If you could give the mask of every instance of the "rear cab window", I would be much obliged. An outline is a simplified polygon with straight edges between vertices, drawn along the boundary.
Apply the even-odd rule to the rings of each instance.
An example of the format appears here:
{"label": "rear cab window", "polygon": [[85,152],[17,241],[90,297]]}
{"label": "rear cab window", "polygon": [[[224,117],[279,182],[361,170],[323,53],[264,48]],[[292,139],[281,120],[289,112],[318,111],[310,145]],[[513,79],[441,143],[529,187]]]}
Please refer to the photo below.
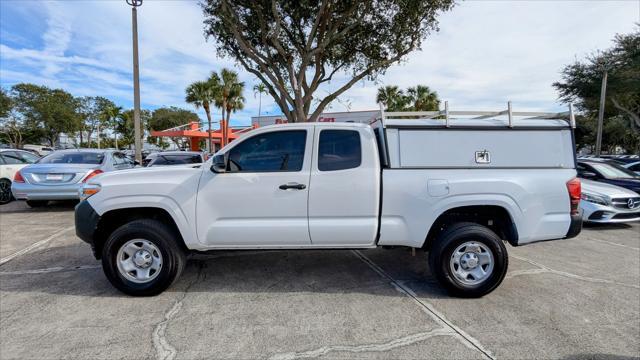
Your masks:
{"label": "rear cab window", "polygon": [[333,171],[351,169],[359,167],[362,161],[362,149],[359,131],[349,130],[322,130],[320,133],[318,151],[318,170],[323,171]]}

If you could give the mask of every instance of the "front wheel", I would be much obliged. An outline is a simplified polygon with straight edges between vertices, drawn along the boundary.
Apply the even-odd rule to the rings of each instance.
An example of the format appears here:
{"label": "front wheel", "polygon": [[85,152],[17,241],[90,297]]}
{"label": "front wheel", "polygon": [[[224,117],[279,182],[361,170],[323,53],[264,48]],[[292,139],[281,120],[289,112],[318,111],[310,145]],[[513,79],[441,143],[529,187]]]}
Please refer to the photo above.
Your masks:
{"label": "front wheel", "polygon": [[135,296],[150,296],[159,294],[169,287],[180,275],[185,265],[186,259],[184,252],[177,243],[178,235],[171,229],[160,222],[155,220],[144,219],[130,222],[118,228],[109,237],[102,248],[102,268],[111,284],[124,293]]}
{"label": "front wheel", "polygon": [[451,226],[443,231],[436,240],[429,254],[430,269],[440,283],[454,296],[470,298],[480,297],[493,291],[503,280],[506,274],[508,266],[508,254],[503,242],[493,231],[484,226],[473,223],[459,223]]}

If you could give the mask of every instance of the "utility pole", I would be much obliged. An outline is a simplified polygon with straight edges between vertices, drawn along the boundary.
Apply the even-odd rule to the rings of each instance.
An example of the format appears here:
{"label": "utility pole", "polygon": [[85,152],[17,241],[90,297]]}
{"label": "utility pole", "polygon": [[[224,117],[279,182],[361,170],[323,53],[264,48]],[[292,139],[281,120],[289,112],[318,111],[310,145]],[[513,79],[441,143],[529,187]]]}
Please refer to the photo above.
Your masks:
{"label": "utility pole", "polygon": [[142,147],[141,135],[140,106],[139,70],[138,53],[138,42],[137,19],[137,7],[142,5],[143,0],[126,0],[128,5],[132,6],[132,26],[133,48],[133,63],[134,97],[134,132],[135,160],[142,164],[142,157],[141,153]]}
{"label": "utility pole", "polygon": [[606,94],[606,89],[608,73],[605,67],[604,71],[601,88],[601,93],[599,109],[598,118],[596,144],[595,155],[600,158],[601,152],[602,137],[603,125],[603,121],[605,104]]}

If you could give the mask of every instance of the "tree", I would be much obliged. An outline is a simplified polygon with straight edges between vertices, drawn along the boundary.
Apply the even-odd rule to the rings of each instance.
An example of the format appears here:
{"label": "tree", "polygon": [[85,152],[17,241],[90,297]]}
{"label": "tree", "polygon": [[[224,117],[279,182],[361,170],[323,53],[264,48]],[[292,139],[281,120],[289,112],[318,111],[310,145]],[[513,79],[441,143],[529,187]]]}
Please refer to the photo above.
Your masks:
{"label": "tree", "polygon": [[240,82],[238,75],[235,71],[223,68],[220,74],[221,81],[216,100],[216,106],[222,109],[223,120],[226,120],[227,128],[222,135],[224,144],[228,144],[228,128],[230,124],[230,113],[243,109],[245,99],[243,96],[244,82]]}
{"label": "tree", "polygon": [[[365,78],[373,79],[414,50],[419,49],[424,38],[437,29],[436,15],[453,7],[454,0],[328,0],[316,1],[280,0],[207,0],[202,3],[206,36],[213,38],[218,44],[218,55],[232,57],[248,71],[260,79],[290,122],[315,121],[327,105],[357,82]],[[329,82],[338,71],[351,73],[347,79],[318,103],[315,109],[311,112],[314,95],[320,86]]]}
{"label": "tree", "polygon": [[559,93],[560,100],[566,103],[572,102],[576,104],[578,109],[592,116],[598,111],[602,81],[605,70],[608,74],[605,108],[605,118],[608,119],[615,116],[622,116],[628,120],[628,128],[640,133],[640,24],[634,33],[624,35],[619,33],[614,39],[614,46],[610,49],[592,54],[584,61],[576,61],[562,69],[562,80],[553,84]]}
{"label": "tree", "polygon": [[[120,145],[123,147],[131,147],[135,142],[134,119],[134,109],[130,109],[121,112],[120,116],[116,117],[114,129],[121,135],[120,140]],[[140,137],[142,143],[144,143],[145,134],[149,129],[149,125],[151,117],[152,116],[150,111],[143,108],[140,112],[141,132]]]}
{"label": "tree", "polygon": [[397,86],[386,86],[379,88],[377,93],[376,102],[384,105],[386,110],[387,111],[401,111],[404,107],[405,96],[403,91]]}
{"label": "tree", "polygon": [[13,101],[10,96],[6,93],[4,89],[0,88],[0,119],[7,118],[10,114],[14,106]]}
{"label": "tree", "polygon": [[259,96],[259,112],[258,117],[262,116],[261,115],[261,100],[262,94],[266,94],[267,93],[267,89],[265,85],[263,83],[259,83],[259,84],[254,85],[253,89],[255,98],[256,94]]}
{"label": "tree", "polygon": [[[164,107],[154,110],[149,120],[148,125],[149,130],[153,130],[160,131],[180,126],[192,122],[200,122],[197,114],[191,111],[175,107]],[[161,138],[150,139],[161,147],[166,147]],[[171,139],[180,149],[184,144],[180,143],[180,139],[173,138]]]}
{"label": "tree", "polygon": [[123,113],[123,108],[112,103],[105,105],[100,114],[102,121],[103,126],[106,128],[112,129],[114,133],[114,138],[115,148],[118,148],[118,126],[122,119]]}
{"label": "tree", "polygon": [[37,130],[49,143],[53,147],[58,140],[60,133],[75,133],[80,127],[81,118],[78,114],[77,110],[79,106],[78,100],[66,91],[59,89],[49,89],[48,87],[22,83],[13,86],[11,90],[16,109],[24,120],[26,126]]}
{"label": "tree", "polygon": [[428,86],[420,85],[415,86],[407,89],[407,102],[412,105],[410,111],[438,111],[439,109],[440,100],[438,98],[437,92],[433,91],[432,92]]}
{"label": "tree", "polygon": [[210,104],[215,102],[220,90],[220,80],[217,74],[213,72],[207,81],[198,81],[193,83],[186,88],[186,94],[185,101],[194,105],[196,109],[202,107],[205,111],[207,117],[209,134],[208,139],[208,147],[209,151],[213,150],[211,134],[211,128],[212,130],[211,121]]}
{"label": "tree", "polygon": [[376,102],[381,103],[385,106],[385,111],[438,111],[440,102],[438,98],[437,92],[433,91],[427,86],[421,85],[408,88],[406,92],[402,90],[397,86],[387,86],[378,88],[378,92],[376,98]]}

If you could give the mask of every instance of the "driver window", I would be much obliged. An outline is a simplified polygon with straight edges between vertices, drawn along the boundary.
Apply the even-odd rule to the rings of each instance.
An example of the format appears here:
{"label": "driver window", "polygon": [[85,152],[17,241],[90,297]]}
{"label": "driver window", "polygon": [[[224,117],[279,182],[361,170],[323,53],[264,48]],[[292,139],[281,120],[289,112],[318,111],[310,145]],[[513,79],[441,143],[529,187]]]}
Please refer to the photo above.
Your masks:
{"label": "driver window", "polygon": [[228,172],[292,172],[301,171],[303,164],[306,139],[306,130],[287,130],[260,134],[247,139],[230,150],[228,158]]}

